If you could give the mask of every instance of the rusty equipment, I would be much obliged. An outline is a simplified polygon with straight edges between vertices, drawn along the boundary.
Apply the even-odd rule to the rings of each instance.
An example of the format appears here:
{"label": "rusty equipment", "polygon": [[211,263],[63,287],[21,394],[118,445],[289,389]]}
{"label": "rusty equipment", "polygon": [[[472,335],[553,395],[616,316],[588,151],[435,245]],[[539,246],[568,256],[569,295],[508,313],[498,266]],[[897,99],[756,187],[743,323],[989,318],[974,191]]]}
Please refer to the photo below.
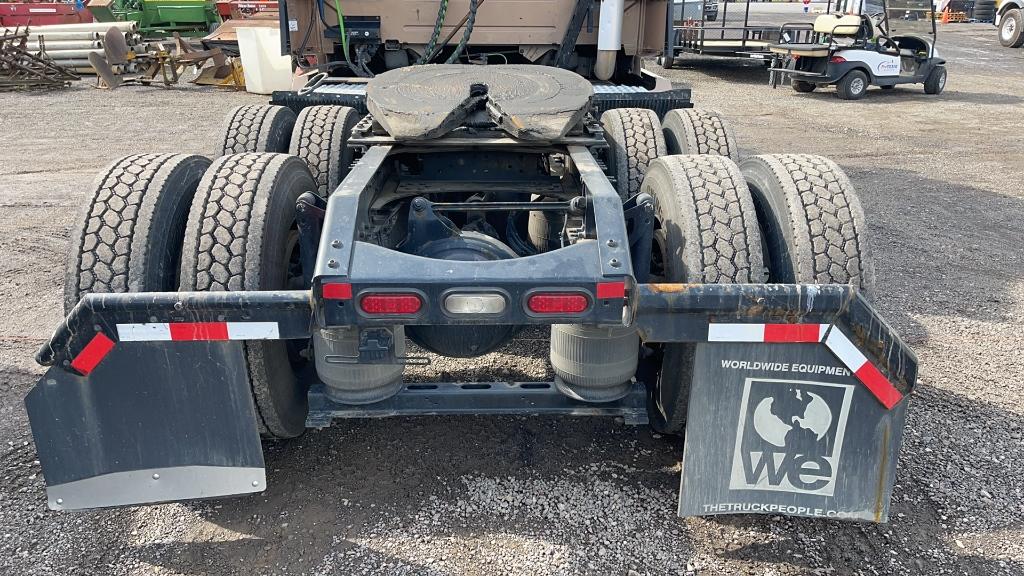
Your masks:
{"label": "rusty equipment", "polygon": [[[89,55],[89,62],[97,72],[97,88],[115,89],[123,85],[162,85],[166,88],[178,83],[185,69],[191,65],[203,70],[193,83],[240,89],[245,87],[240,66],[226,56],[220,48],[205,50],[195,50],[175,32],[173,50],[166,50],[162,44],[156,44],[154,49],[138,54],[128,48],[124,41],[119,41],[115,30],[111,30],[104,45],[104,54],[93,53]],[[209,60],[213,63],[212,67],[204,67]]]}
{"label": "rusty equipment", "polygon": [[28,51],[28,31],[15,29],[15,31],[0,33],[0,91],[53,89],[66,87],[79,77],[66,69]]}

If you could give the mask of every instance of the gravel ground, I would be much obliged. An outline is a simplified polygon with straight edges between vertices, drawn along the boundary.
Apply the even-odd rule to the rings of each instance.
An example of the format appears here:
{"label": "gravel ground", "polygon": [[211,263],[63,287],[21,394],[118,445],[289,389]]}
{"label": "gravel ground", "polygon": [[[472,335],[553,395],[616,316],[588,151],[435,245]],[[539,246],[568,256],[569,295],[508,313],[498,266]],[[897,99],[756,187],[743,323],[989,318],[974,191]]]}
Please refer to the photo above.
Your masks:
{"label": "gravel ground", "polygon": [[[692,85],[697,105],[719,109],[732,120],[744,154],[787,151],[827,154],[844,167],[861,193],[877,258],[877,306],[921,356],[921,380],[911,406],[889,525],[743,516],[680,520],[673,515],[682,446],[677,442],[604,419],[504,418],[438,418],[348,422],[267,448],[268,491],[248,498],[84,513],[50,513],[21,400],[41,372],[31,357],[58,321],[69,223],[94,173],[114,157],[137,151],[181,151],[212,154],[220,121],[231,105],[264,101],[256,96],[191,89],[170,90],[131,88],[106,93],[83,86],[47,95],[0,95],[0,122],[8,143],[0,166],[0,486],[0,574],[758,574],[1024,574],[1024,475],[1022,469],[1024,314],[1024,186],[1020,120],[1024,115],[1024,52],[998,48],[990,25],[948,26],[943,52],[951,59],[948,91],[941,97],[925,97],[918,86],[871,92],[861,103],[840,102],[829,91],[807,95],[767,88],[763,69],[719,62],[689,62],[665,75]],[[545,348],[528,335],[472,365],[438,363],[434,377],[515,377],[547,374],[544,360],[522,360],[515,352]]]}

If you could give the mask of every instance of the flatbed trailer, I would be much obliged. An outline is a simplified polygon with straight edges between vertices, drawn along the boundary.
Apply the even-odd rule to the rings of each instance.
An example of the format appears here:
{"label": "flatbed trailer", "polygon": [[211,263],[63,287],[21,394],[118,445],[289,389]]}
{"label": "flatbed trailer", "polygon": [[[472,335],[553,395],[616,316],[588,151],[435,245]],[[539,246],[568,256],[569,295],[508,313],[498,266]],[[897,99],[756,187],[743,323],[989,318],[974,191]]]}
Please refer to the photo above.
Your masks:
{"label": "flatbed trailer", "polygon": [[[668,11],[669,20],[666,24],[666,42],[663,56],[658,60],[663,67],[671,68],[676,58],[685,54],[734,58],[749,58],[767,61],[771,59],[770,45],[781,41],[783,25],[752,24],[750,20],[750,2],[745,2],[741,19],[735,18],[735,7],[730,10],[731,2],[725,2],[716,20],[712,21],[702,18],[672,19],[675,13],[689,14],[688,5],[696,3],[695,0],[673,0],[671,4],[681,6],[680,10]],[[800,25],[786,25],[792,41],[802,41],[811,34],[812,28],[808,23],[805,31]]]}

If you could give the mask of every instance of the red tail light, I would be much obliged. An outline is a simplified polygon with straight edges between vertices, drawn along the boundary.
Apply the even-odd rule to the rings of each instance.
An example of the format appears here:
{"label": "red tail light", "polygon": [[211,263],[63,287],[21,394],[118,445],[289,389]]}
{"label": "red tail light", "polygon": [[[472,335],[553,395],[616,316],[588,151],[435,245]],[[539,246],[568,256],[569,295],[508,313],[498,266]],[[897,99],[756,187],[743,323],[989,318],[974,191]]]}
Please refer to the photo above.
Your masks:
{"label": "red tail light", "polygon": [[830,59],[830,63],[835,64],[841,64],[847,62],[847,60],[841,56],[832,56]]}
{"label": "red tail light", "polygon": [[586,310],[589,304],[588,298],[584,295],[579,293],[535,293],[528,298],[527,302],[527,306],[530,311],[537,314],[575,314],[580,313]]}
{"label": "red tail light", "polygon": [[360,300],[360,307],[366,314],[375,315],[409,315],[416,314],[422,308],[422,300],[418,295],[405,293],[375,293],[364,295]]}

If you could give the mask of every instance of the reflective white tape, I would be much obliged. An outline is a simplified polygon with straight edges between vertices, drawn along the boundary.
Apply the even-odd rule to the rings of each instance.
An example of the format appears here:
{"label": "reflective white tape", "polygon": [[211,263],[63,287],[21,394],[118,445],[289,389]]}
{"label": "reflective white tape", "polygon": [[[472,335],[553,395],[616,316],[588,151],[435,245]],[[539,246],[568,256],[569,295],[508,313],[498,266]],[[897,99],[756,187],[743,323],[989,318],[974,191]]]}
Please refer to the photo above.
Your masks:
{"label": "reflective white tape", "polygon": [[825,342],[827,346],[851,371],[856,372],[867,362],[867,358],[856,347],[838,327],[833,327]]}
{"label": "reflective white tape", "polygon": [[142,324],[117,324],[118,340],[122,342],[131,341],[168,341],[172,340],[169,323],[144,323]]}
{"label": "reflective white tape", "polygon": [[824,339],[830,325],[831,324],[819,324],[819,334],[818,341],[820,342]]}
{"label": "reflective white tape", "polygon": [[233,340],[272,340],[279,339],[279,334],[278,323],[274,322],[227,322],[228,339]]}
{"label": "reflective white tape", "polygon": [[708,337],[708,342],[764,342],[764,324],[713,324],[709,324]]}

